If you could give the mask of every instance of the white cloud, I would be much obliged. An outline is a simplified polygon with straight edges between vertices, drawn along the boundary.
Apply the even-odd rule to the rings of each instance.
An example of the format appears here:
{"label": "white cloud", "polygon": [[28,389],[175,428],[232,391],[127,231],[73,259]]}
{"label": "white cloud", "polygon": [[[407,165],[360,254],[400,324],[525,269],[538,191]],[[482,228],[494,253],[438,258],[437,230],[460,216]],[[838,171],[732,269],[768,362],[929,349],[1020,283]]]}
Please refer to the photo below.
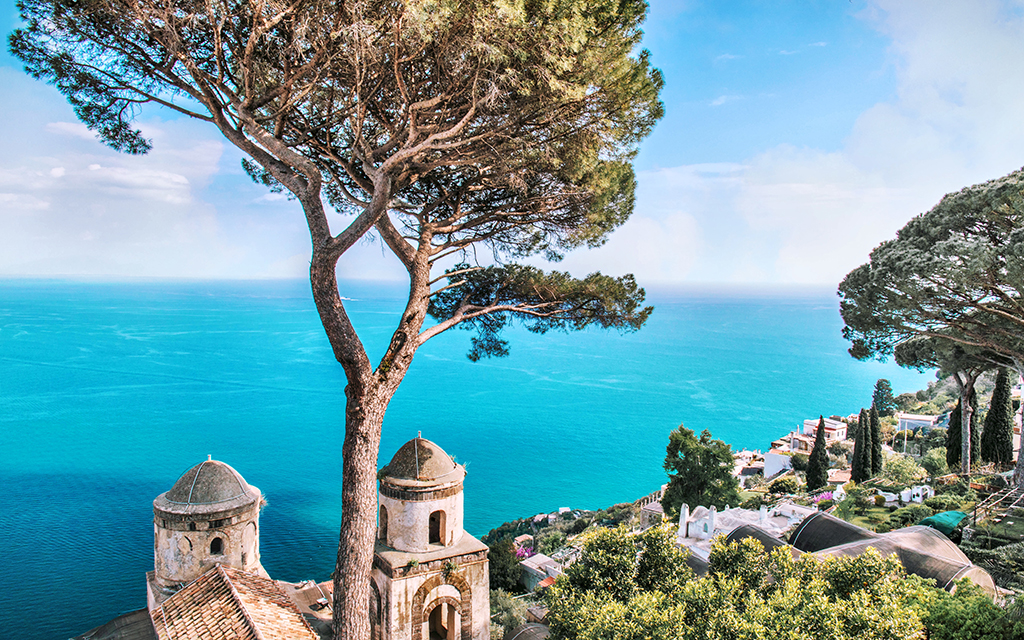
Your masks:
{"label": "white cloud", "polygon": [[726,53],[727,54],[722,54],[716,57],[714,61],[724,61],[738,59],[745,57],[741,55],[730,54]]}
{"label": "white cloud", "polygon": [[808,44],[807,46],[812,47],[822,47],[827,46],[827,42],[821,41],[817,42],[816,42]]}
{"label": "white cloud", "polygon": [[778,52],[780,56],[781,55],[787,56],[792,55],[799,53],[799,51],[797,50],[781,50]]}
{"label": "white cloud", "polygon": [[86,140],[93,141],[97,139],[95,133],[89,130],[87,126],[80,122],[50,122],[45,125],[45,130],[48,132],[75,137]]}
{"label": "white cloud", "polygon": [[[676,216],[686,215],[694,242],[687,246],[701,260],[678,263],[677,280],[807,282],[835,284],[854,267],[866,261],[870,249],[890,237],[912,217],[932,207],[945,193],[1005,174],[1024,165],[1024,69],[1024,24],[1017,9],[989,0],[972,3],[878,0],[863,17],[892,39],[890,64],[896,69],[897,91],[893,100],[877,104],[860,115],[841,149],[829,151],[783,145],[767,150],[726,171],[710,173],[691,166],[638,175],[640,190],[636,216],[648,220],[643,228],[656,237],[647,251],[666,250],[660,236]],[[646,268],[666,258],[646,254],[631,263]]]}

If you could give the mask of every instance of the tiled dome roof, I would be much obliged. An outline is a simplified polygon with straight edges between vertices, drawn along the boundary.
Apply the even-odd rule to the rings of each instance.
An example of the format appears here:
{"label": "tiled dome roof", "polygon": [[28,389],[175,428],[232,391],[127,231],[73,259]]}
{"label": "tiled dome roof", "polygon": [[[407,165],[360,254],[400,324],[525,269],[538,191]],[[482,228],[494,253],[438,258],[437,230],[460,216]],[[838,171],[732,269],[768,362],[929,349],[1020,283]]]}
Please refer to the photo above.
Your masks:
{"label": "tiled dome roof", "polygon": [[209,459],[192,467],[179,478],[170,490],[159,496],[154,502],[154,507],[160,511],[181,515],[218,513],[224,511],[235,511],[241,508],[247,508],[260,499],[261,495],[258,489],[248,484],[241,475],[230,466],[222,462]]}
{"label": "tiled dome roof", "polygon": [[400,480],[433,483],[443,483],[461,480],[464,472],[440,446],[420,436],[407,442],[396,452],[391,461],[384,469],[384,476],[390,480]]}

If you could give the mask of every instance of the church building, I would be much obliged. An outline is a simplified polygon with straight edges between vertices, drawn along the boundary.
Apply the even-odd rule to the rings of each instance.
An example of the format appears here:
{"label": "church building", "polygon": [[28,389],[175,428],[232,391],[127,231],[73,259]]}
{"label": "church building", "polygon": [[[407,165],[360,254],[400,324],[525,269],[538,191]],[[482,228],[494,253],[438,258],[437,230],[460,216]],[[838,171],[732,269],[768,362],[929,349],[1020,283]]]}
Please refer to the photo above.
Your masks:
{"label": "church building", "polygon": [[463,484],[466,471],[434,442],[418,437],[403,445],[380,473],[378,533],[372,575],[371,615],[373,640],[489,640],[489,584],[487,546],[463,530]]}
{"label": "church building", "polygon": [[[323,640],[330,637],[331,583],[307,581],[295,584],[271,579],[260,562],[260,512],[265,503],[262,493],[229,465],[209,458],[187,471],[153,502],[154,569],[147,573],[147,608],[123,615],[74,639],[79,640],[232,640],[240,638],[276,638],[284,640]],[[463,481],[466,471],[434,443],[419,437],[404,444],[381,473],[379,523],[371,579],[370,615],[373,640],[489,640],[489,587],[487,547],[463,530]]]}

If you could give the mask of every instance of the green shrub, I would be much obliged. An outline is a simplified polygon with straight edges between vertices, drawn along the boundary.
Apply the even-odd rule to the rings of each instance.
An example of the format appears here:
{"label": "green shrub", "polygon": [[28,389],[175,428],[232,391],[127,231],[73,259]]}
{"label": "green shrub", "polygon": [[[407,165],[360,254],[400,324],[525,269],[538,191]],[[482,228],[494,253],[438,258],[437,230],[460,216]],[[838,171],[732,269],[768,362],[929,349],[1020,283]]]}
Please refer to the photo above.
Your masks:
{"label": "green shrub", "polygon": [[938,512],[956,510],[960,510],[963,505],[963,498],[954,494],[945,494],[930,497],[924,500],[924,504]]}
{"label": "green shrub", "polygon": [[922,505],[912,505],[897,510],[889,515],[889,521],[894,528],[900,528],[913,525],[934,514],[934,510],[928,506]]}
{"label": "green shrub", "polygon": [[800,492],[800,483],[794,476],[786,476],[773,481],[769,486],[769,491],[774,494],[794,494]]}
{"label": "green shrub", "polygon": [[882,495],[874,495],[874,501],[875,505],[880,507],[885,506],[886,498]]}
{"label": "green shrub", "polygon": [[809,455],[801,453],[797,453],[791,456],[791,460],[792,468],[797,471],[804,472],[807,470],[809,462]]}

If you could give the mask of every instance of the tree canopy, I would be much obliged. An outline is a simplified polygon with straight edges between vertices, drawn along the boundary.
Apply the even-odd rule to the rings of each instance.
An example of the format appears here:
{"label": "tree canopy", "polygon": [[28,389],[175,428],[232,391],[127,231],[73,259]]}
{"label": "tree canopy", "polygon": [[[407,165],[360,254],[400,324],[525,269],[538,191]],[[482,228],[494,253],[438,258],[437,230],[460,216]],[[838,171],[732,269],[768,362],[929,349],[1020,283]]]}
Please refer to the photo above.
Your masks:
{"label": "tree canopy", "polygon": [[737,506],[740,502],[738,481],[732,474],[734,463],[730,445],[720,440],[712,438],[710,432],[704,430],[698,438],[693,431],[681,425],[671,433],[663,467],[669,476],[669,482],[661,502],[666,514],[673,519],[677,518],[683,504],[709,507],[713,505],[720,509],[727,505]]}
{"label": "tree canopy", "polygon": [[858,426],[851,466],[851,478],[855,483],[860,483],[872,477],[871,452],[872,432],[867,411],[862,408],[857,422]]}
{"label": "tree canopy", "polygon": [[894,415],[896,407],[896,402],[893,396],[891,385],[888,379],[879,379],[876,383],[873,393],[873,404],[882,416],[890,416]]}
{"label": "tree canopy", "polygon": [[[637,330],[651,312],[634,280],[593,275],[581,280],[511,264],[531,254],[557,260],[568,249],[597,246],[633,212],[635,183],[631,159],[664,110],[658,98],[663,79],[639,45],[647,6],[642,0],[437,0],[325,2],[318,0],[24,0],[18,4],[24,24],[10,35],[9,46],[31,75],[55,86],[69,101],[79,118],[111,148],[136,155],[152,147],[135,125],[142,109],[157,106],[208,123],[248,157],[242,165],[255,181],[292,196],[301,208],[311,236],[310,281],[314,300],[334,355],[347,374],[341,530],[335,575],[335,638],[369,637],[367,607],[376,515],[376,467],[383,415],[420,344],[458,324],[478,329],[470,358],[508,353],[499,331],[510,322],[523,321],[533,330],[578,329],[591,324],[623,330]],[[349,318],[335,278],[338,261],[356,242],[374,234],[408,271],[409,296],[384,354],[374,365]]]}
{"label": "tree canopy", "polygon": [[870,262],[849,273],[839,287],[845,337],[852,341],[851,354],[859,358],[890,356],[897,345],[916,336],[940,337],[996,354],[1020,370],[1024,360],[1024,305],[1020,304],[1024,285],[1024,171],[1016,171],[1006,176],[950,194],[931,210],[914,218],[898,232],[895,239],[884,242],[871,253]]}

